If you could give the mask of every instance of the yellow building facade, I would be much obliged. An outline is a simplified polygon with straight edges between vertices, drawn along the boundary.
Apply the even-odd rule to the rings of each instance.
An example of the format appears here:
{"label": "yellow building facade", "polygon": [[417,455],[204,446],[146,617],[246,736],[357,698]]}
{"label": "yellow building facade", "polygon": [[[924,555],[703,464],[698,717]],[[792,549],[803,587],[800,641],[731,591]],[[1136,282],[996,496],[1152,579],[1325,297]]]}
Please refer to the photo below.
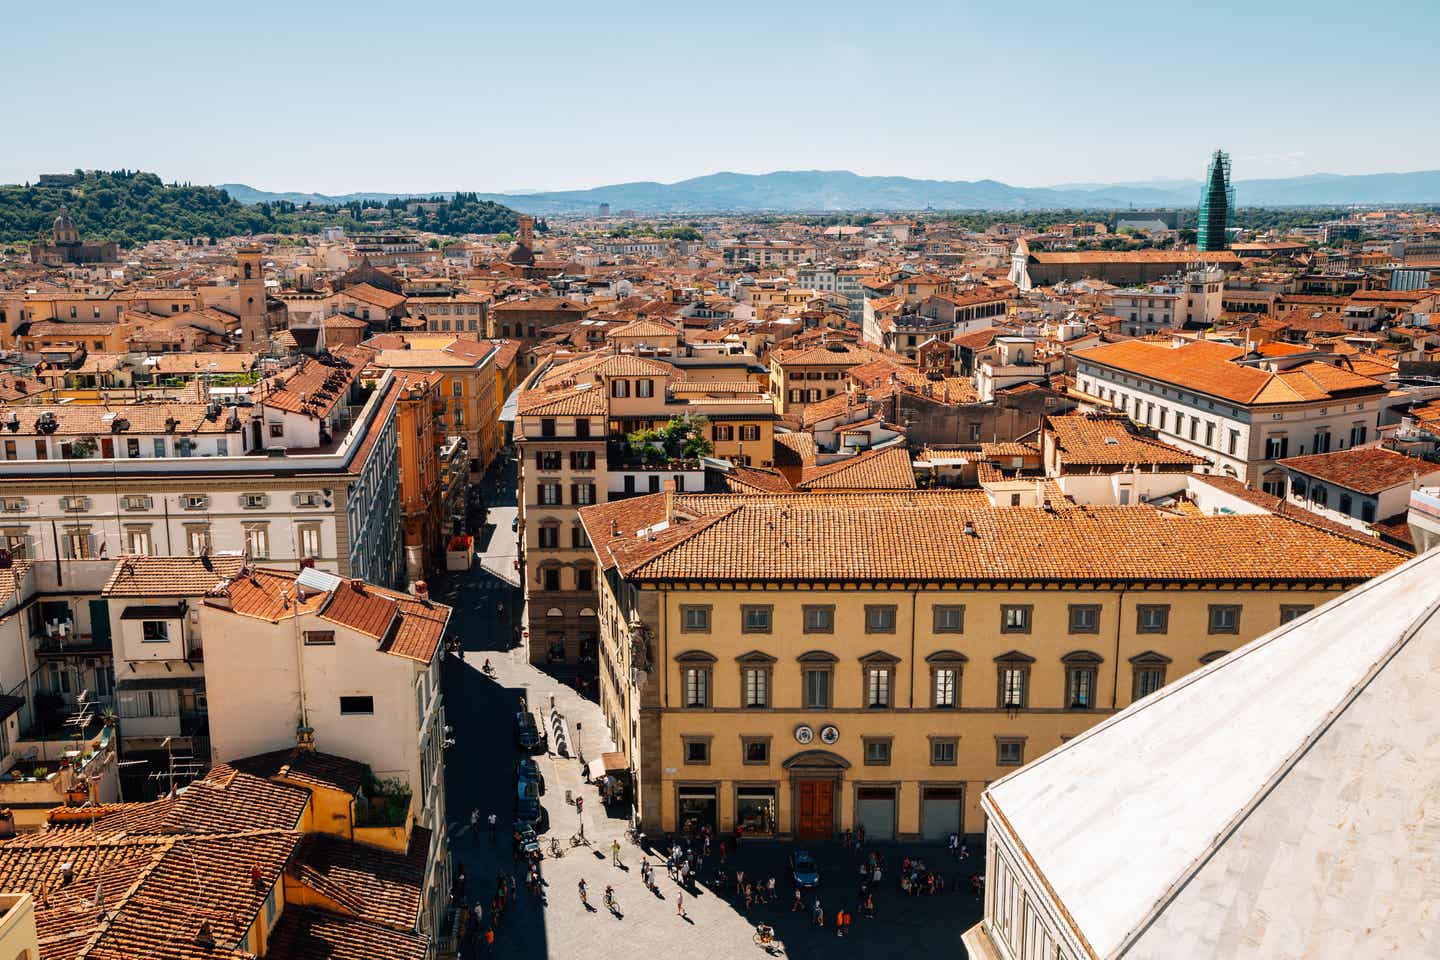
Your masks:
{"label": "yellow building facade", "polygon": [[[659,496],[581,511],[601,568],[600,694],[607,721],[635,776],[641,823],[651,832],[742,828],[747,834],[822,839],[863,825],[870,838],[938,838],[985,829],[979,802],[985,784],[1040,756],[1133,702],[1404,559],[1391,552],[1277,518],[1201,518],[1206,529],[1220,522],[1216,551],[1226,553],[1230,536],[1259,519],[1282,543],[1269,558],[1252,545],[1242,577],[1203,569],[1198,553],[1179,570],[1165,557],[1162,538],[1203,532],[1188,520],[1143,507],[1113,509],[1103,519],[1107,534],[1128,540],[1108,561],[1078,537],[1091,510],[981,507],[964,491],[953,494],[734,496]],[[1023,546],[1053,555],[1053,562],[1032,562]]]}

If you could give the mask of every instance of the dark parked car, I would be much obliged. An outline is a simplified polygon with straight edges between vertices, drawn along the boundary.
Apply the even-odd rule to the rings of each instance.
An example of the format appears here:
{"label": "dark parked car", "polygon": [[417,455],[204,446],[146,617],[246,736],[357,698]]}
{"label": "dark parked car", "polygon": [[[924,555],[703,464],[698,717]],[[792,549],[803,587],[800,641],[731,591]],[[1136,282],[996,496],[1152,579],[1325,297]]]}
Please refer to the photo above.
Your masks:
{"label": "dark parked car", "polygon": [[818,888],[820,884],[820,878],[818,866],[809,851],[800,850],[791,854],[789,861],[792,881],[797,889],[811,889]]}
{"label": "dark parked car", "polygon": [[543,795],[545,791],[545,780],[535,760],[529,757],[522,757],[516,763],[516,773],[517,779],[520,783],[533,782],[538,784],[539,793]]}
{"label": "dark parked car", "polygon": [[544,735],[537,726],[533,717],[527,711],[519,711],[516,715],[516,746],[526,753],[532,753],[543,748],[545,743]]}
{"label": "dark parked car", "polygon": [[548,826],[548,814],[536,795],[522,795],[517,797],[515,820],[520,823],[530,826],[536,831],[543,832]]}
{"label": "dark parked car", "polygon": [[514,825],[515,832],[519,834],[516,852],[524,856],[538,853],[540,849],[539,839],[534,828],[530,822],[521,820],[518,815]]}

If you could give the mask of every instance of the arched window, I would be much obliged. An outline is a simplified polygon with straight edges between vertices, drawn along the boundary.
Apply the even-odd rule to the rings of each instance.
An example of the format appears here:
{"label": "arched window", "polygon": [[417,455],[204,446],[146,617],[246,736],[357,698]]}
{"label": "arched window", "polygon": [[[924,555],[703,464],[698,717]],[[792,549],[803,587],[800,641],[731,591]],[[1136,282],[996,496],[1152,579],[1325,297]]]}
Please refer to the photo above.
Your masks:
{"label": "arched window", "polygon": [[253,279],[253,268],[251,263],[248,262],[244,264],[244,278],[247,280]]}

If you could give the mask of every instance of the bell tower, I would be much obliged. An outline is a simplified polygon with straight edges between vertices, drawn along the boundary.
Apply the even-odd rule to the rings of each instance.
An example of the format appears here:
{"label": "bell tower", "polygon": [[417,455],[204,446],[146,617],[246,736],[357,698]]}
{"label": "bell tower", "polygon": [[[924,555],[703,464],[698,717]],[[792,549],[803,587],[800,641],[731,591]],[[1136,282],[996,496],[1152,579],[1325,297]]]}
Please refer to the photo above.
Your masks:
{"label": "bell tower", "polygon": [[245,245],[237,250],[236,279],[237,294],[236,311],[240,317],[242,349],[253,350],[268,340],[265,288],[263,274],[263,248],[257,245]]}

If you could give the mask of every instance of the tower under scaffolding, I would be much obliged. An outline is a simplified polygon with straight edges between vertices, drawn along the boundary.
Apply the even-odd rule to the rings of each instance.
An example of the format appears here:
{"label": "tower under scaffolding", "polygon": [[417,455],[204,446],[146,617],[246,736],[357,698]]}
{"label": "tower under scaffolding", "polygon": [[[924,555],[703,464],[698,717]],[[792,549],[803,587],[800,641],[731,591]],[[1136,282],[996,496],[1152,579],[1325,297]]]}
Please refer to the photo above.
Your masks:
{"label": "tower under scaffolding", "polygon": [[1234,216],[1234,193],[1230,177],[1230,159],[1227,153],[1217,149],[1212,156],[1207,172],[1198,214],[1197,247],[1199,251],[1219,251],[1228,249],[1228,239],[1227,230]]}

